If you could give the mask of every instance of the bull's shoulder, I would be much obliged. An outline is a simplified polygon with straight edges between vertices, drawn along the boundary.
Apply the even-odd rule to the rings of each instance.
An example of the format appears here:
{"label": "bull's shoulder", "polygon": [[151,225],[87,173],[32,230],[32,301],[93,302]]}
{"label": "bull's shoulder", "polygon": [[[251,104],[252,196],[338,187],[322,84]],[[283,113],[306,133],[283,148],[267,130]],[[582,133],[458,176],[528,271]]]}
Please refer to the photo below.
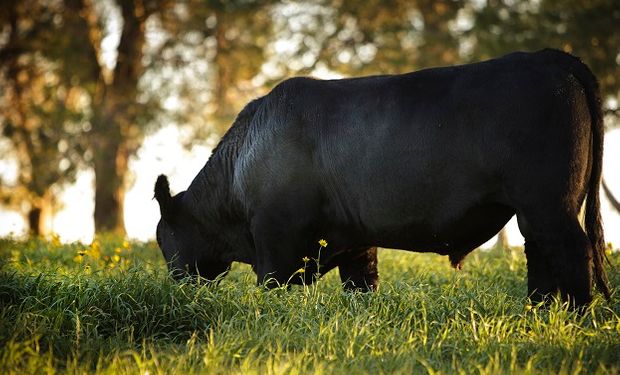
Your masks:
{"label": "bull's shoulder", "polygon": [[300,76],[296,77],[292,77],[284,80],[274,87],[269,96],[275,96],[279,97],[284,96],[295,96],[300,95],[307,91],[310,87],[314,86],[321,81],[321,80],[310,77],[304,76]]}
{"label": "bull's shoulder", "polygon": [[361,90],[373,90],[379,87],[390,85],[409,78],[409,74],[402,74],[400,75],[375,75],[335,79],[319,79],[305,76],[289,78],[278,84],[269,95],[280,98],[283,97],[290,97],[312,99],[318,100],[325,99],[325,95],[334,94],[340,95],[344,92],[358,92]]}
{"label": "bull's shoulder", "polygon": [[267,123],[277,122],[281,122],[289,116],[294,114],[295,103],[306,101],[310,91],[315,90],[313,87],[318,80],[308,77],[301,76],[289,78],[277,84],[264,98],[264,105],[261,111],[258,111],[259,121],[255,121],[254,127],[260,127],[254,131],[263,131]]}

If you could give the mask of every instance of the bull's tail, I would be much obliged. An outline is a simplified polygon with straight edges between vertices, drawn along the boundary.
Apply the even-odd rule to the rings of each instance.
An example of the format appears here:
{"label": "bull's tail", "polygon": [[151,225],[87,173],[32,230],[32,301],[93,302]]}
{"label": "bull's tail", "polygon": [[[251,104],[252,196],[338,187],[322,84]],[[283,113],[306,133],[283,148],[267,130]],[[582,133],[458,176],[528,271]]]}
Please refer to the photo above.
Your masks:
{"label": "bull's tail", "polygon": [[594,275],[597,287],[605,296],[609,301],[611,294],[608,279],[604,266],[604,262],[608,260],[605,253],[606,245],[605,243],[600,210],[600,185],[602,177],[603,150],[604,136],[604,127],[599,88],[596,79],[586,65],[579,61],[579,67],[585,77],[583,77],[576,72],[576,76],[584,85],[591,117],[593,139],[592,144],[592,166],[587,195],[585,221],[586,231],[591,243],[593,253]]}
{"label": "bull's tail", "polygon": [[608,279],[605,269],[604,264],[608,260],[605,253],[606,249],[600,211],[600,200],[599,196],[602,172],[604,133],[604,127],[601,100],[599,88],[596,78],[588,67],[578,58],[568,54],[557,51],[548,51],[563,61],[562,66],[568,66],[570,73],[576,77],[584,88],[587,100],[591,118],[592,145],[591,154],[592,165],[586,202],[585,221],[585,227],[587,235],[591,243],[593,255],[594,277],[597,287],[609,301],[611,294]]}

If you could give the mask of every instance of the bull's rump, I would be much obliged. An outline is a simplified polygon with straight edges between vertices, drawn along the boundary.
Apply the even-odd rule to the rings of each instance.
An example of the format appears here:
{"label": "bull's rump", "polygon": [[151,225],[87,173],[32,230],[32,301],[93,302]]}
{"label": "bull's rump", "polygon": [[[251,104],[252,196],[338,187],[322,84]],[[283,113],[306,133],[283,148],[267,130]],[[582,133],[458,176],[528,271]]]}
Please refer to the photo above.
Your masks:
{"label": "bull's rump", "polygon": [[447,243],[451,246],[475,246],[489,237],[505,223],[514,212],[512,191],[536,190],[550,181],[536,181],[541,175],[558,180],[569,180],[571,171],[563,167],[578,164],[579,181],[586,181],[588,155],[574,151],[590,140],[586,101],[577,83],[560,67],[548,63],[543,53],[533,54],[514,54],[486,62],[455,67],[431,69],[408,74],[328,81],[297,79],[287,81],[273,91],[260,123],[252,124],[263,135],[251,145],[253,160],[243,166],[252,168],[245,175],[249,202],[254,205],[275,204],[272,197],[298,197],[305,209],[312,204],[318,205],[327,227],[344,228],[380,241],[383,246],[410,247],[416,242],[419,249],[432,248]]}

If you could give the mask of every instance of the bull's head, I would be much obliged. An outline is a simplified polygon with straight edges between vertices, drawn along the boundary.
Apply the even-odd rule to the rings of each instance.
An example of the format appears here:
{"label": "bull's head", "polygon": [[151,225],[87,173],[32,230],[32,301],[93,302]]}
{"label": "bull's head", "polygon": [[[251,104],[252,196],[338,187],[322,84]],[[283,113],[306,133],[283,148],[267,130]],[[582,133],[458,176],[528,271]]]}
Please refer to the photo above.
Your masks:
{"label": "bull's head", "polygon": [[216,279],[218,275],[226,273],[230,266],[230,262],[222,262],[216,258],[214,252],[201,228],[200,223],[187,208],[184,198],[184,191],[171,197],[168,181],[166,175],[159,175],[155,185],[155,199],[159,202],[161,217],[157,227],[157,241],[167,263],[171,275],[178,280],[188,276],[199,276],[211,280]]}

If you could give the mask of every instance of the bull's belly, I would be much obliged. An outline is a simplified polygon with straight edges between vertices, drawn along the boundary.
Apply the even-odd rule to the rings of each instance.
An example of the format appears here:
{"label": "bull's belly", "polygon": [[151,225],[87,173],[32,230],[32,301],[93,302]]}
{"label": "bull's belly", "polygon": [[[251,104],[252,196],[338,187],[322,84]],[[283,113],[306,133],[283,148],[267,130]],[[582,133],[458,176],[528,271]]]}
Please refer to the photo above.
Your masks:
{"label": "bull's belly", "polygon": [[514,210],[507,206],[494,203],[474,207],[466,210],[464,214],[453,217],[448,216],[443,220],[434,223],[422,221],[403,222],[401,226],[386,228],[377,227],[369,231],[367,240],[368,244],[376,246],[421,252],[435,252],[443,255],[468,252],[478,247],[487,241],[500,230],[501,230],[514,214]]}

